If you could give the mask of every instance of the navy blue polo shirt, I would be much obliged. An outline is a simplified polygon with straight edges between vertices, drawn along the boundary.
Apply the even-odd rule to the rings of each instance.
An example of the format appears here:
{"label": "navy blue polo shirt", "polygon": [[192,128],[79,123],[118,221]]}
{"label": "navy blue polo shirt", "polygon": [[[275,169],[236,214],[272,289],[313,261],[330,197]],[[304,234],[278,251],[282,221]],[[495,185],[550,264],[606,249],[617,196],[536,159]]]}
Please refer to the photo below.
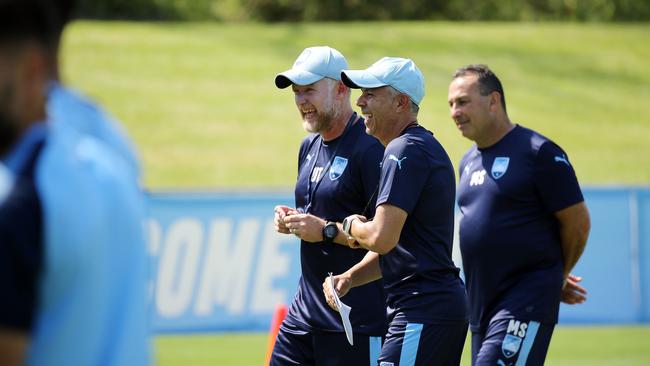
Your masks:
{"label": "navy blue polo shirt", "polygon": [[416,124],[407,128],[403,134],[389,143],[383,157],[377,205],[388,204],[404,209],[408,215],[396,247],[379,259],[387,296],[387,305],[393,322],[446,323],[467,322],[467,314],[465,290],[457,269],[451,259],[454,225],[455,183],[454,171],[447,153],[431,132]]}
{"label": "navy blue polo shirt", "polygon": [[[329,221],[341,222],[347,215],[364,213],[369,217],[374,216],[374,199],[379,177],[379,167],[384,147],[374,138],[366,134],[363,120],[354,114],[343,134],[332,141],[324,142],[319,134],[313,134],[304,139],[300,148],[298,164],[298,176],[295,191],[296,208]],[[336,274],[345,272],[365,256],[366,250],[354,249],[335,243],[312,243],[301,241],[301,276],[298,289],[287,318],[295,324],[310,331],[330,331],[343,332],[340,315],[328,306],[323,295],[322,284],[329,272]],[[352,307],[351,320],[355,333],[370,335],[383,335],[386,330],[384,292],[379,280],[354,289],[341,299]]]}
{"label": "navy blue polo shirt", "polygon": [[462,216],[460,224],[460,243],[470,303],[470,319],[472,332],[483,331],[491,319],[514,316],[518,319],[534,320],[544,323],[556,323],[558,314],[563,277],[563,259],[557,219],[553,213],[584,200],[576,176],[565,152],[553,142],[532,130],[517,125],[497,143],[487,148],[472,147],[460,162],[459,205]]}
{"label": "navy blue polo shirt", "polygon": [[43,231],[42,206],[36,190],[34,174],[37,158],[42,148],[46,134],[44,125],[34,126],[9,154],[3,158],[0,164],[0,239],[0,290],[3,294],[3,299],[0,303],[0,326],[20,331],[28,332],[34,323],[38,289],[37,280],[41,274],[43,249]]}

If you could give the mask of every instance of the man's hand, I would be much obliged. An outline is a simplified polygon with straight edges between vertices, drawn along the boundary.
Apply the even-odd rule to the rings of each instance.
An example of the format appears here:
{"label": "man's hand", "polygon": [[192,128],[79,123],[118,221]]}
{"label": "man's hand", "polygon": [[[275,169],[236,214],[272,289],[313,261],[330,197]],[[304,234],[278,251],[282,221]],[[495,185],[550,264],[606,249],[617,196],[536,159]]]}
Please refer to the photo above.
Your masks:
{"label": "man's hand", "polygon": [[5,366],[15,366],[24,365],[27,351],[30,339],[26,333],[12,329],[0,327],[0,365]]}
{"label": "man's hand", "polygon": [[[337,294],[341,297],[348,293],[351,287],[351,279],[343,274],[341,275],[337,275],[332,277],[332,281]],[[330,283],[329,277],[326,277],[323,283],[323,291],[327,302],[330,307],[334,310],[338,311],[338,308],[334,299],[334,295]]]}
{"label": "man's hand", "polygon": [[325,220],[319,218],[314,215],[294,212],[287,214],[284,218],[284,225],[290,233],[307,242],[319,242],[323,240],[322,230],[326,223]]}
{"label": "man's hand", "polygon": [[290,234],[289,228],[287,228],[284,222],[284,218],[288,215],[297,213],[296,209],[283,205],[279,205],[274,207],[274,225],[277,232],[285,234]]}
{"label": "man's hand", "polygon": [[570,274],[565,281],[563,287],[561,294],[561,301],[567,304],[573,305],[576,304],[581,304],[585,302],[587,293],[586,289],[578,284],[583,278]]}

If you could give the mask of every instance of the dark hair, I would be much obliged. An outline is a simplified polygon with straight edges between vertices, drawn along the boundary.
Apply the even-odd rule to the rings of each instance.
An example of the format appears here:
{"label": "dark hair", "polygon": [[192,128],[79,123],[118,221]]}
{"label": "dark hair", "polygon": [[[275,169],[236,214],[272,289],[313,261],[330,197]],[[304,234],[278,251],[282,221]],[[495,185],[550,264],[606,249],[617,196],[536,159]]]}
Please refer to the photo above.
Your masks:
{"label": "dark hair", "polygon": [[478,76],[478,81],[479,91],[482,96],[486,96],[495,91],[501,95],[501,104],[505,112],[506,110],[506,104],[505,97],[502,85],[499,79],[492,70],[490,70],[488,66],[483,64],[472,64],[459,68],[453,75],[453,79],[465,76],[469,74],[473,74]]}
{"label": "dark hair", "polygon": [[50,47],[58,42],[58,38],[62,27],[60,18],[61,14],[54,2],[50,0],[0,0],[0,42],[19,43],[27,41],[36,42],[46,47]]}
{"label": "dark hair", "polygon": [[62,23],[64,25],[75,18],[76,14],[75,12],[76,8],[77,0],[52,0],[56,5],[57,9],[58,8],[60,20]]}
{"label": "dark hair", "polygon": [[54,4],[58,19],[58,29],[57,27],[58,35],[59,39],[62,33],[65,26],[72,20],[73,20],[76,14],[75,12],[77,0],[51,0]]}

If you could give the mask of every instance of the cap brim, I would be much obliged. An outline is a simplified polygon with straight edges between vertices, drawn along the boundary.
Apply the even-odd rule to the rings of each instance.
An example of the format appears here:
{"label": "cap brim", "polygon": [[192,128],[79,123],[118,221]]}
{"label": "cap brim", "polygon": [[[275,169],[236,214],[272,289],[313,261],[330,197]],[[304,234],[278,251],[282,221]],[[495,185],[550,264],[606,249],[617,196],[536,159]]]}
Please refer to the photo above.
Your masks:
{"label": "cap brim", "polygon": [[382,87],[388,85],[388,84],[382,82],[374,76],[365,70],[343,70],[341,74],[341,79],[347,87],[359,89],[360,88],[375,88]]}
{"label": "cap brim", "polygon": [[288,87],[293,84],[302,86],[311,84],[316,82],[325,77],[305,70],[291,69],[277,75],[275,79],[275,84],[277,88],[283,89]]}

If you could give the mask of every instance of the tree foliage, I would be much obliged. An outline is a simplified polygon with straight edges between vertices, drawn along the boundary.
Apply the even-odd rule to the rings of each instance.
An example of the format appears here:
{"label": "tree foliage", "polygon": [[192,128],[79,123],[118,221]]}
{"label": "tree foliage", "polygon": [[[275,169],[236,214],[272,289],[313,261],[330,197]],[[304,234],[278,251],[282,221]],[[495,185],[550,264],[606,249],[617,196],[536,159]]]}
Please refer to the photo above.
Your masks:
{"label": "tree foliage", "polygon": [[255,20],[273,22],[379,20],[425,20],[434,19],[457,20],[494,20],[517,21],[557,20],[582,21],[650,21],[650,1],[644,0],[192,0],[79,0],[78,15],[83,18],[163,20]]}

